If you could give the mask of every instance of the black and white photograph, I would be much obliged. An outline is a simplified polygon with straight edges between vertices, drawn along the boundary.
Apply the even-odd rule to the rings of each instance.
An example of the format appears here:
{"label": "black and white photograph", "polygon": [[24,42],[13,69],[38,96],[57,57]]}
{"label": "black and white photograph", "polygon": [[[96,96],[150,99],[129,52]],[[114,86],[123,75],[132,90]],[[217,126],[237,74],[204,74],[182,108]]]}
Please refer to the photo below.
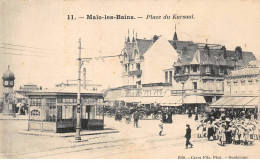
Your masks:
{"label": "black and white photograph", "polygon": [[260,140],[260,45],[260,1],[254,0],[164,0],[99,0],[0,0],[0,73],[1,77],[0,92],[0,159],[192,159],[260,159]]}

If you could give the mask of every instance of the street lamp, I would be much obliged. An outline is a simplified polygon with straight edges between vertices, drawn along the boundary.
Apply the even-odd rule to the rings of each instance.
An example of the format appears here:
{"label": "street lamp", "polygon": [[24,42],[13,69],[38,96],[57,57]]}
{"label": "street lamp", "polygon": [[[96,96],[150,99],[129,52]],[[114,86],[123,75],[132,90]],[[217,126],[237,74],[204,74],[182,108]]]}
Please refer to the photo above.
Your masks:
{"label": "street lamp", "polygon": [[78,66],[79,66],[78,73],[78,85],[77,100],[77,120],[75,140],[79,140],[77,141],[81,140],[80,132],[81,126],[81,102],[80,98],[81,82],[81,68],[82,64],[81,57],[81,39],[79,39],[79,45],[78,49],[79,47],[79,51]]}
{"label": "street lamp", "polygon": [[79,48],[78,46],[79,52],[79,56],[77,60],[78,60],[78,84],[77,101],[77,112],[76,110],[77,114],[76,116],[77,120],[76,127],[76,131],[75,140],[76,140],[80,141],[81,139],[80,133],[81,125],[81,101],[80,97],[81,85],[81,68],[84,62],[85,61],[89,61],[92,59],[90,58],[81,58],[81,37],[78,42],[79,44]]}

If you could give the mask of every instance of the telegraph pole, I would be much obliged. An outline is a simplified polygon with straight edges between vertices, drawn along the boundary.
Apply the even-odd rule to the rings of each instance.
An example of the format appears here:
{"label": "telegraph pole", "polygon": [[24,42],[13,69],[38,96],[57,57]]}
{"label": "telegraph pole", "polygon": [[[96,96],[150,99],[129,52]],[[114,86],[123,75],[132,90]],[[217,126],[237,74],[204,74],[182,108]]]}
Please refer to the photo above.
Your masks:
{"label": "telegraph pole", "polygon": [[77,101],[77,120],[76,131],[75,140],[79,140],[77,141],[81,140],[80,132],[81,126],[81,101],[80,97],[81,85],[81,39],[80,37],[78,44],[79,42],[79,48],[78,46],[79,51],[78,64],[78,86]]}

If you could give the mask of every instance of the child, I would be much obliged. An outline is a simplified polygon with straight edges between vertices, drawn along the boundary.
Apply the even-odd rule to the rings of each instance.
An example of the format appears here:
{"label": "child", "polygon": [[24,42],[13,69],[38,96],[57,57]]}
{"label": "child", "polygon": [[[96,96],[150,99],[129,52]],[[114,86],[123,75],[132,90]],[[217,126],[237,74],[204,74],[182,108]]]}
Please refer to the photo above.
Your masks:
{"label": "child", "polygon": [[253,145],[254,139],[254,131],[252,127],[251,129],[250,127],[249,132],[248,145]]}
{"label": "child", "polygon": [[235,135],[234,142],[233,143],[237,145],[238,143],[239,145],[239,129],[237,127],[235,130]]}
{"label": "child", "polygon": [[160,129],[159,134],[161,137],[163,130],[163,121],[161,119],[161,123],[159,125],[159,131]]}
{"label": "child", "polygon": [[240,129],[240,135],[241,133],[240,140],[240,144],[243,145],[245,144],[245,137],[244,139],[245,135],[245,129],[241,128],[243,129]]}

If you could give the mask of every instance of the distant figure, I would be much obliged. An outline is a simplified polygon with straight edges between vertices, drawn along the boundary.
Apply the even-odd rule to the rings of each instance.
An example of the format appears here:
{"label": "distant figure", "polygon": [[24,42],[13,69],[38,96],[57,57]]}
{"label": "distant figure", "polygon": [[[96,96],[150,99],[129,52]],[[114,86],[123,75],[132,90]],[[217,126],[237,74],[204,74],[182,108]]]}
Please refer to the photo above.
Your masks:
{"label": "distant figure", "polygon": [[196,113],[195,117],[195,121],[198,121],[198,113]]}
{"label": "distant figure", "polygon": [[208,128],[208,135],[207,133],[208,137],[208,141],[212,140],[210,138],[211,136],[213,140],[214,138],[213,139],[214,135],[214,129],[212,125],[210,124]]}
{"label": "distant figure", "polygon": [[137,111],[135,111],[134,115],[133,113],[134,121],[134,127],[138,128],[138,125],[139,115]]}
{"label": "distant figure", "polygon": [[162,115],[163,121],[161,122],[165,123],[166,121],[166,113],[164,112],[162,112]]}
{"label": "distant figure", "polygon": [[189,144],[192,149],[193,145],[190,143],[191,133],[190,125],[188,124],[186,124],[186,128],[187,127],[185,136],[186,140],[186,149],[188,149],[188,146]]}
{"label": "distant figure", "polygon": [[160,129],[159,134],[161,137],[163,130],[163,122],[162,119],[159,125],[159,131]]}
{"label": "distant figure", "polygon": [[191,108],[189,108],[188,113],[188,117],[191,118],[192,116]]}
{"label": "distant figure", "polygon": [[168,115],[167,122],[170,123],[172,123],[172,114],[170,110],[168,113]]}

